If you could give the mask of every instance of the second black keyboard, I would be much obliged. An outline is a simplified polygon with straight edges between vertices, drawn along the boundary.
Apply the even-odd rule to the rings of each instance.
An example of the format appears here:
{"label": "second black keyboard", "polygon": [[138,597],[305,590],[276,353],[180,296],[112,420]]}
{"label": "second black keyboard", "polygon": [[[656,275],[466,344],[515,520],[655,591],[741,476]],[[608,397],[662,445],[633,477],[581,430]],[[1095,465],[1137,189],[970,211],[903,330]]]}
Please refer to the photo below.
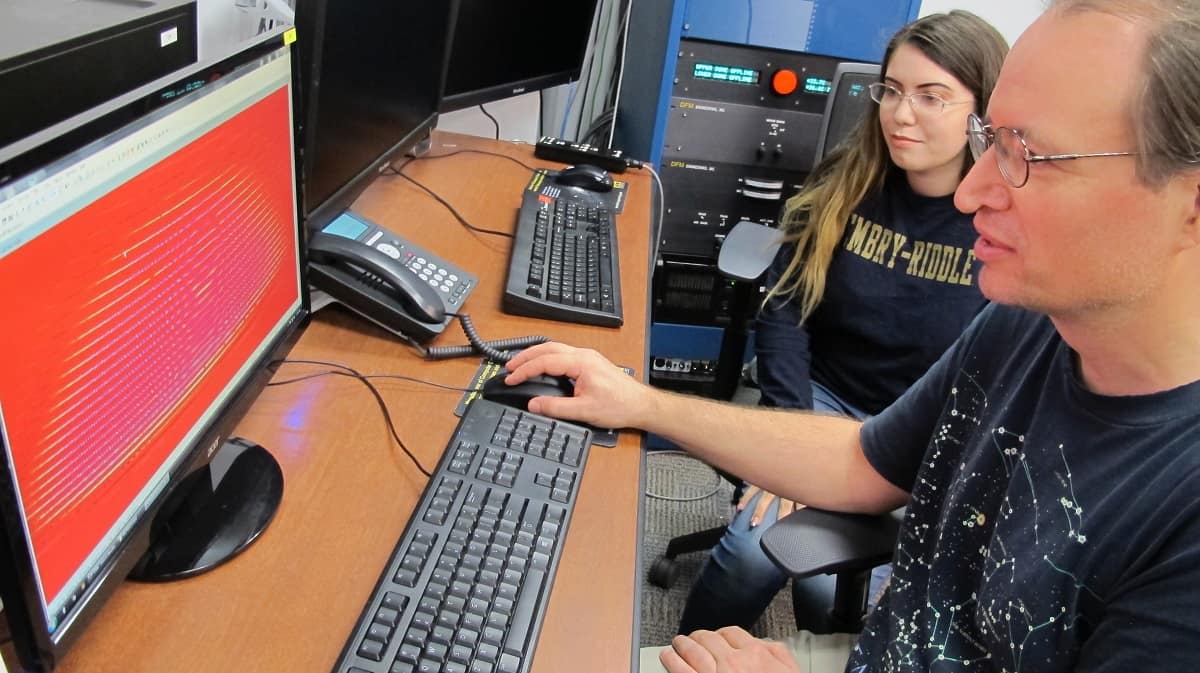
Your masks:
{"label": "second black keyboard", "polygon": [[333,671],[337,673],[524,673],[528,672],[591,441],[589,430],[477,398],[469,405],[364,608]]}
{"label": "second black keyboard", "polygon": [[614,218],[605,198],[597,193],[554,185],[549,181],[539,181],[535,181],[524,190],[510,259],[503,304],[506,312],[569,322],[615,327],[623,324],[620,287],[620,274]]}

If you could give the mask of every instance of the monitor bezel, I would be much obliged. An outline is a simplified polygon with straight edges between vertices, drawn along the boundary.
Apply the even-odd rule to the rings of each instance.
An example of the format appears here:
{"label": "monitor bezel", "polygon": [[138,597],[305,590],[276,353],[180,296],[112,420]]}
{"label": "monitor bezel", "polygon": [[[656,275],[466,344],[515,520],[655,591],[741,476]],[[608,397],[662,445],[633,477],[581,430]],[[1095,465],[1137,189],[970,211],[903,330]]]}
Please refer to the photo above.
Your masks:
{"label": "monitor bezel", "polygon": [[[577,81],[581,75],[596,28],[597,14],[600,4],[599,0],[590,0],[592,4],[592,15],[591,24],[581,43],[577,61],[578,65],[570,69],[541,73],[528,77],[516,79],[483,87],[457,92],[446,91],[444,83],[439,112],[446,113],[496,101],[515,96]],[[454,46],[458,15],[462,10],[461,3],[456,9],[456,17],[451,26],[443,80],[448,80],[454,53]]]}
{"label": "monitor bezel", "polygon": [[582,70],[582,56],[580,67],[567,71],[562,71],[519,80],[515,80],[498,85],[451,95],[443,95],[439,113],[446,113],[464,109],[560,85],[578,81]]}
{"label": "monitor bezel", "polygon": [[[0,468],[0,590],[15,649],[23,666],[32,671],[54,670],[149,547],[154,522],[180,482],[194,472],[206,466],[274,374],[268,365],[284,356],[298,340],[310,313],[300,193],[297,187],[295,197],[298,285],[298,302],[280,325],[280,330],[251,362],[250,374],[203,426],[169,478],[171,486],[160,491],[137,521],[130,536],[108,560],[80,600],[78,609],[51,635],[38,587],[33,558],[26,542],[25,524],[20,514],[19,497],[10,468]],[[286,50],[291,59],[291,105],[294,177],[301,175],[295,140],[295,112],[298,101],[295,80],[296,55],[283,32],[251,44],[232,56],[188,69],[179,79],[147,96],[130,94],[128,103],[70,134],[78,145],[68,150],[60,145],[49,151],[34,149],[44,166],[160,108],[160,95],[210,72],[226,73],[272,53]],[[7,460],[7,448],[0,433],[0,460]]]}

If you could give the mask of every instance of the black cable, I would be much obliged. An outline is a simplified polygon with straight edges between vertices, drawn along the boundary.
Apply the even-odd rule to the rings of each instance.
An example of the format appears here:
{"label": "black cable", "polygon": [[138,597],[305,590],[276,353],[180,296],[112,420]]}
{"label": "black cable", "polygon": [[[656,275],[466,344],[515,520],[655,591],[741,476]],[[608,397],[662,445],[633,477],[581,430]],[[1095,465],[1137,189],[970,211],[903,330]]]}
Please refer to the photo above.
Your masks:
{"label": "black cable", "polygon": [[[592,138],[602,131],[611,124],[614,118],[614,111],[610,108],[602,113],[593,120],[591,124],[581,137],[579,142],[600,146],[601,143],[592,143]],[[606,140],[602,145],[607,149],[609,144]]]}
{"label": "black cable", "polygon": [[[578,107],[578,117],[576,121],[575,136],[576,142],[583,142],[579,132],[579,127],[582,123],[585,113],[585,107],[592,108],[589,97],[595,95],[592,85],[592,79],[599,79],[597,60],[602,58],[601,54],[603,50],[599,48],[603,41],[605,36],[601,34],[602,28],[606,34],[608,26],[606,22],[603,26],[596,25],[588,61],[581,71],[581,80],[576,83],[577,88],[583,87],[581,94],[577,99],[580,103]],[[594,25],[600,23],[597,19],[602,12],[602,8],[598,5],[594,13],[593,20]],[[585,72],[587,77],[582,77]]]}
{"label": "black cable", "polygon": [[615,109],[615,103],[618,98],[621,79],[620,74],[624,66],[624,61],[630,16],[632,9],[632,0],[625,0],[621,5],[621,14],[618,25],[619,35],[617,42],[614,46],[614,61],[613,72],[618,74],[610,79],[609,88],[605,100],[605,107],[609,109]]}
{"label": "black cable", "polygon": [[[459,392],[472,392],[472,389],[456,386],[451,386],[413,377],[396,374],[371,374],[358,377],[348,373],[331,370],[318,372],[279,381],[273,381],[267,386],[274,386],[290,384],[331,375],[340,375],[364,380],[381,379],[393,379],[422,384],[448,391]],[[291,363],[300,361],[287,361]]]}
{"label": "black cable", "polygon": [[486,109],[483,104],[479,104],[478,106],[480,110],[487,118],[491,120],[495,128],[495,139],[500,141],[500,126],[498,120],[490,113]]}
{"label": "black cable", "polygon": [[515,238],[514,233],[483,228],[470,224],[452,205],[425,185],[399,170],[389,165],[386,170],[389,173],[403,178],[409,181],[427,193],[451,212],[460,223],[469,230],[479,233],[489,234],[509,238]]}
{"label": "black cable", "polygon": [[591,121],[588,127],[579,135],[579,143],[591,144],[590,140],[601,126],[605,123],[605,114],[602,114]]}
{"label": "black cable", "polygon": [[[616,111],[620,103],[623,80],[625,61],[627,57],[629,30],[632,11],[632,0],[627,0],[621,4],[623,8],[619,26],[619,34],[615,51],[615,61],[613,71],[616,75],[610,79],[609,90],[606,94],[604,108]],[[615,133],[616,121],[614,112],[614,118],[602,145],[606,148],[611,148]]]}
{"label": "black cable", "polygon": [[442,154],[427,154],[413,159],[417,160],[436,159],[449,157],[463,153],[474,153],[494,156],[506,159],[532,171],[540,170],[539,169],[514,157],[497,152],[475,149],[460,149],[454,151]]}
{"label": "black cable", "polygon": [[[350,377],[360,381],[366,386],[375,399],[384,417],[391,435],[404,453],[410,459],[420,472],[428,478],[432,476],[432,472],[425,468],[405,444],[399,435],[383,397],[373,383],[367,377],[351,367],[342,364],[325,361],[282,359],[271,362],[272,372],[281,364],[307,364],[334,367],[345,371],[331,370],[312,376],[299,378],[285,381],[267,383],[268,386],[282,385],[323,375],[337,375]],[[417,379],[402,378],[432,385],[439,385]]]}

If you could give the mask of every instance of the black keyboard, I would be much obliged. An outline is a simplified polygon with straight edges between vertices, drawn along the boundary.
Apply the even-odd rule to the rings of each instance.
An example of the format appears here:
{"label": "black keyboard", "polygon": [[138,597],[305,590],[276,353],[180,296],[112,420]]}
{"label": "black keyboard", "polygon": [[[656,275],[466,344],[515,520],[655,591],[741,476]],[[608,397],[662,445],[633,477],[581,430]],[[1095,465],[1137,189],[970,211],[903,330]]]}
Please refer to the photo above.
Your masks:
{"label": "black keyboard", "polygon": [[615,327],[623,324],[616,231],[612,212],[606,199],[598,193],[563,187],[539,180],[535,180],[524,192],[509,264],[503,307],[506,312],[561,321]]}
{"label": "black keyboard", "polygon": [[528,672],[591,440],[589,430],[476,398],[466,410],[344,648],[334,673],[523,673]]}

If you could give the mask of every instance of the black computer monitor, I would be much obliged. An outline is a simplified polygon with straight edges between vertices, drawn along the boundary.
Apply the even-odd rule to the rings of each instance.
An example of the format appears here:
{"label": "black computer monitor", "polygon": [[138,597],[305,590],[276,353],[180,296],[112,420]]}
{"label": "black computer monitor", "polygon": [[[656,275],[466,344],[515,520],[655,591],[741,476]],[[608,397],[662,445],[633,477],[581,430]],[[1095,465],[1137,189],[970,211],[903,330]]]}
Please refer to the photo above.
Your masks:
{"label": "black computer monitor", "polygon": [[833,79],[832,91],[827,100],[819,136],[814,164],[819,163],[824,156],[846,138],[872,104],[868,89],[869,85],[879,81],[880,66],[876,64],[851,62],[843,62],[836,67]]}
{"label": "black computer monitor", "polygon": [[303,280],[292,113],[292,53],[277,37],[273,47],[210,83],[169,87],[169,101],[78,149],[0,187],[0,293],[5,299],[6,328],[0,331],[0,577],[5,610],[23,665],[32,670],[52,670],[113,589],[132,572],[147,580],[186,576],[216,566],[251,543],[269,520],[283,484],[278,464],[262,449],[227,434],[270,375],[267,365],[287,349],[308,310]]}
{"label": "black computer monitor", "polygon": [[450,28],[456,1],[413,0],[298,0],[296,11],[300,65],[298,80],[303,93],[299,122],[302,150],[304,215],[310,231],[319,230],[343,212],[388,162],[424,141],[435,124],[446,61]]}
{"label": "black computer monitor", "polygon": [[597,5],[597,0],[574,0],[550,4],[528,0],[497,2],[493,0],[461,0],[454,28],[441,111],[448,112],[564,83],[578,79],[584,62]]}

